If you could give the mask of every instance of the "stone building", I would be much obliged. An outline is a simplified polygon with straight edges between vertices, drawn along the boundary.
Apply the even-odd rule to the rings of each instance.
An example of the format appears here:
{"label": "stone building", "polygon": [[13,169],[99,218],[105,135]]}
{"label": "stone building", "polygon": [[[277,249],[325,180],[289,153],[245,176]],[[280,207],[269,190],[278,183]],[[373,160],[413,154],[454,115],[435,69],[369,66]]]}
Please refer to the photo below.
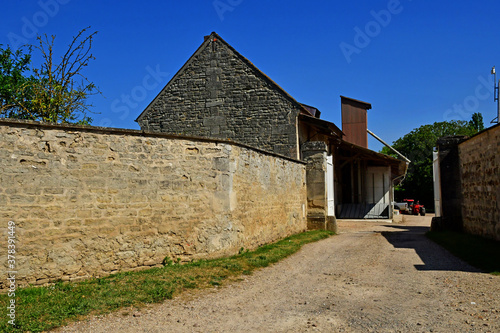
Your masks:
{"label": "stone building", "polygon": [[367,110],[371,108],[370,104],[341,96],[343,125],[342,131],[333,123],[320,119],[321,112],[314,107],[300,103],[214,32],[205,38],[202,44],[140,115],[136,120],[142,130],[163,133],[231,140],[272,153],[307,162],[308,218],[311,228],[328,226],[328,221],[335,221],[335,216],[343,218],[392,218],[393,184],[406,173],[406,163],[388,156],[369,150],[367,144]]}

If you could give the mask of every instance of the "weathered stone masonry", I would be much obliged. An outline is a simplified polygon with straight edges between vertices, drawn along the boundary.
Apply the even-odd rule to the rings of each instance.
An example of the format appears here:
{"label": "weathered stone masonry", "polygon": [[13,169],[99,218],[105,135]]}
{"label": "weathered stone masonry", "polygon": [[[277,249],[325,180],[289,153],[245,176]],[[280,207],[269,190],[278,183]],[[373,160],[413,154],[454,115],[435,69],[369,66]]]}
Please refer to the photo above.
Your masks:
{"label": "weathered stone masonry", "polygon": [[[7,221],[15,221],[17,228],[17,281],[21,286],[28,283],[41,284],[60,279],[67,280],[78,279],[159,265],[165,257],[188,259],[212,257],[236,253],[241,247],[252,248],[306,229],[305,209],[306,195],[304,163],[281,157],[234,143],[201,139],[190,139],[133,131],[21,123],[2,120],[0,126],[0,227],[1,233],[0,248],[6,248]],[[6,252],[0,254],[1,266],[6,268]]]}
{"label": "weathered stone masonry", "polygon": [[143,130],[174,134],[180,134],[222,139],[230,139],[247,145],[297,159],[297,116],[300,112],[300,107],[296,101],[289,97],[273,82],[227,44],[219,38],[210,38],[205,41],[191,58],[172,79],[137,120]]}
{"label": "weathered stone masonry", "polygon": [[464,231],[500,241],[500,126],[498,125],[481,133],[458,145],[460,160],[461,183],[463,196],[462,201],[463,223]]}
{"label": "weathered stone masonry", "polygon": [[460,231],[500,241],[500,125],[495,125],[468,139],[464,137],[446,137],[438,140],[441,197],[442,217],[433,219],[432,230],[448,229]]}

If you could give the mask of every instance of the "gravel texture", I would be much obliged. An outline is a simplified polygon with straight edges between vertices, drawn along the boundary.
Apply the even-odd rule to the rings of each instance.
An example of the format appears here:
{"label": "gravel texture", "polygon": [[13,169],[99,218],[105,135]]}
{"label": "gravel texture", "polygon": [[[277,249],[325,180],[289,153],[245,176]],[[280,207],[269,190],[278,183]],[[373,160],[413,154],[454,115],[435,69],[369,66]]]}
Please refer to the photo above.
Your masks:
{"label": "gravel texture", "polygon": [[424,237],[429,227],[431,217],[410,217],[400,224],[392,224],[381,221],[339,221],[339,235],[303,247],[301,251],[279,263],[258,271],[240,281],[218,288],[188,293],[178,298],[138,310],[125,309],[103,317],[95,317],[58,329],[58,332],[347,332],[500,332],[500,277],[482,273],[461,261]]}

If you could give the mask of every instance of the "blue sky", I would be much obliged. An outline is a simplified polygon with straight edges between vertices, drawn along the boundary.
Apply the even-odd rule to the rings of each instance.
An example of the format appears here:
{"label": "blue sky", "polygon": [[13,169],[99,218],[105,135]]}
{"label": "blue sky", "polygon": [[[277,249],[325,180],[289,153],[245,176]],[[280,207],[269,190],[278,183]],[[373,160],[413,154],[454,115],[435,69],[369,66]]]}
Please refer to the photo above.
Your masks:
{"label": "blue sky", "polygon": [[[23,42],[35,43],[34,33],[56,35],[56,51],[63,52],[74,34],[86,26],[98,31],[92,51],[96,58],[85,70],[85,75],[99,87],[103,95],[92,96],[94,125],[138,129],[135,119],[201,44],[204,36],[214,31],[300,102],[314,106],[322,110],[322,118],[341,126],[340,94],[373,104],[368,116],[368,128],[389,143],[421,125],[446,120],[469,120],[473,112],[482,112],[487,127],[496,114],[496,104],[493,100],[493,78],[489,71],[495,63],[500,69],[500,4],[499,0],[467,1],[384,0],[336,1],[270,1],[250,0],[146,1],[43,0],[39,1],[7,1],[0,13],[0,44],[15,46]],[[382,147],[376,140],[369,140],[370,149],[378,150]]]}

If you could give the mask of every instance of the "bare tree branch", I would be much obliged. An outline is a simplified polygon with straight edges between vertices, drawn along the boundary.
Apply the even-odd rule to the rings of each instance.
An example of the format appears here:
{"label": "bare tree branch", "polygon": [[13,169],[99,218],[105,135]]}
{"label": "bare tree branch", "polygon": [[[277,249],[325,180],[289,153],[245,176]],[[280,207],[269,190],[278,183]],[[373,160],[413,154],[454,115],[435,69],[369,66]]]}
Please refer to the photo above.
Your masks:
{"label": "bare tree branch", "polygon": [[54,57],[54,48],[55,36],[48,37],[47,35],[37,36],[37,45],[33,46],[41,53],[43,62],[39,68],[33,69],[33,76],[23,85],[17,87],[16,96],[22,96],[12,103],[3,103],[0,108],[1,115],[5,114],[4,110],[10,109],[9,114],[25,119],[33,119],[54,122],[69,122],[82,121],[88,123],[90,119],[87,114],[92,106],[88,101],[89,96],[101,93],[94,83],[90,82],[82,72],[91,60],[95,59],[91,52],[93,39],[97,32],[87,33],[88,27],[79,32],[70,42],[66,51],[57,64]]}

